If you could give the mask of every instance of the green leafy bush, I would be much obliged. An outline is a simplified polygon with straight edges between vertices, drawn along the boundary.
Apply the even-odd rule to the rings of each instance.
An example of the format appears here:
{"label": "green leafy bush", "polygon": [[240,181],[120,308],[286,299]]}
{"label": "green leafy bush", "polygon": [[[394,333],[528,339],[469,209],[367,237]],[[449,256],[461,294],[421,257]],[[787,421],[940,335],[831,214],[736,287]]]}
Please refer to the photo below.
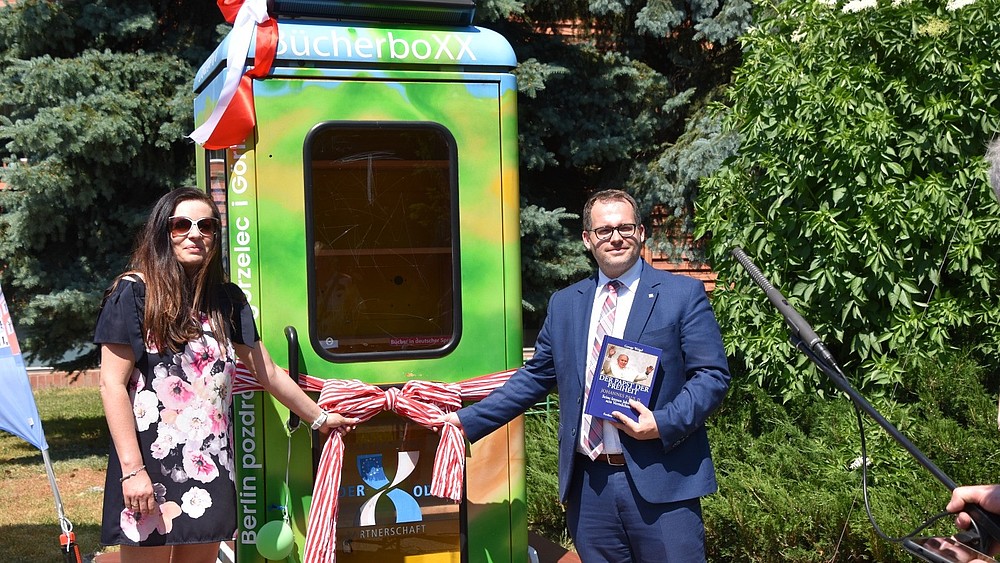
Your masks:
{"label": "green leafy bush", "polygon": [[943,351],[956,346],[973,346],[984,359],[997,357],[1000,283],[996,266],[1000,255],[1000,210],[987,185],[983,156],[987,143],[1000,129],[1000,64],[995,47],[1000,43],[998,0],[854,0],[791,0],[771,5],[744,39],[744,62],[731,85],[726,127],[743,138],[739,153],[705,183],[698,205],[698,235],[712,235],[710,254],[721,279],[713,303],[726,333],[727,351],[745,365],[751,377],[787,400],[798,394],[830,389],[789,344],[780,318],[727,253],[740,245],[812,324],[842,364],[855,371],[868,392],[879,394],[903,382],[910,368],[931,361]]}
{"label": "green leafy bush", "polygon": [[[854,406],[842,394],[823,399],[813,395],[800,395],[782,404],[753,383],[737,375],[731,394],[711,421],[710,433],[720,486],[719,492],[703,499],[710,561],[804,562],[809,561],[912,561],[912,557],[894,544],[878,537],[865,512],[861,484],[861,449]],[[995,399],[982,383],[990,378],[965,354],[913,375],[915,393],[902,400],[873,399],[875,407],[951,478],[961,484],[996,481],[1000,466],[994,455],[997,431]],[[943,510],[950,495],[947,489],[873,421],[864,416],[870,501],[875,522],[889,537],[907,534],[930,516]],[[944,518],[932,531],[942,534],[955,533],[952,518]]]}
{"label": "green leafy bush", "polygon": [[526,479],[526,500],[529,525],[531,529],[557,543],[569,544],[565,513],[559,499],[558,478],[558,411],[553,411],[527,415],[525,419]]}
{"label": "green leafy bush", "polygon": [[[814,562],[851,561],[910,562],[913,558],[896,545],[879,537],[865,514],[861,483],[861,449],[854,406],[842,394],[824,398],[802,393],[783,403],[737,371],[730,394],[708,425],[720,491],[703,499],[709,562]],[[994,482],[1000,474],[1000,462],[995,455],[997,439],[995,381],[966,354],[948,355],[938,364],[912,374],[914,392],[896,400],[873,398],[874,406],[942,470],[959,484]],[[927,518],[943,510],[950,495],[947,489],[873,421],[865,416],[869,496],[875,522],[890,537],[911,532]],[[526,416],[527,498],[529,525],[540,534],[568,545],[564,513],[558,501],[557,472],[557,416],[543,413]],[[944,518],[929,533],[948,534],[955,533],[951,518]]]}

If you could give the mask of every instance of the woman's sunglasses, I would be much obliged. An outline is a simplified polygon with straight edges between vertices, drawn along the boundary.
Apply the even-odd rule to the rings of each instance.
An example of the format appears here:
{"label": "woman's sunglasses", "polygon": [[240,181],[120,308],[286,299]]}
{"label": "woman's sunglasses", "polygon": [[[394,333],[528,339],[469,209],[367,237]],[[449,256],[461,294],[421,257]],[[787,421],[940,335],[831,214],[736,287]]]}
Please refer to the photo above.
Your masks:
{"label": "woman's sunglasses", "polygon": [[172,216],[168,218],[169,231],[172,237],[186,236],[190,233],[192,226],[195,226],[200,234],[204,236],[210,236],[215,235],[219,227],[219,220],[213,217],[205,217],[195,220],[185,216]]}

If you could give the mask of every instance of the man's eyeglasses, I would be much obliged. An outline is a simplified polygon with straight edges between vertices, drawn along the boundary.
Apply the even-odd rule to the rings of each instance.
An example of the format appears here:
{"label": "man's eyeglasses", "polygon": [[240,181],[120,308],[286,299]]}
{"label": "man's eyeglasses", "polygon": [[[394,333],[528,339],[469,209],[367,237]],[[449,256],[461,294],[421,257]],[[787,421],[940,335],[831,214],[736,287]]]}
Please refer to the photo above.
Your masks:
{"label": "man's eyeglasses", "polygon": [[636,233],[638,226],[635,224],[623,224],[616,227],[606,226],[599,227],[595,229],[590,229],[589,231],[594,233],[599,240],[604,241],[611,239],[616,230],[622,238],[627,238],[632,236]]}
{"label": "man's eyeglasses", "polygon": [[185,216],[172,216],[168,218],[169,230],[171,237],[177,237],[189,235],[192,226],[195,226],[200,234],[204,236],[211,236],[215,235],[219,227],[219,220],[213,217],[205,217],[195,220]]}

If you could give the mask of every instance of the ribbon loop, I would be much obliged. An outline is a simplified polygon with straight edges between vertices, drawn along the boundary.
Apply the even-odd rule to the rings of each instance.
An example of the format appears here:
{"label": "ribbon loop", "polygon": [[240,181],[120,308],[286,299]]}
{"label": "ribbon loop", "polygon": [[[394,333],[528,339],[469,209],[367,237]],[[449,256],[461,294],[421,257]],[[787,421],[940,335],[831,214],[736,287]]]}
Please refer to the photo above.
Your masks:
{"label": "ribbon loop", "polygon": [[[436,429],[440,437],[432,471],[430,494],[459,503],[463,497],[466,449],[464,435],[455,425],[435,423],[443,414],[456,411],[462,406],[462,400],[480,400],[505,382],[516,369],[476,377],[456,384],[410,380],[402,388],[392,387],[385,390],[358,380],[332,379],[325,380],[306,375],[300,376],[300,385],[305,391],[320,391],[318,403],[324,409],[349,417],[358,417],[362,423],[385,411],[392,411],[428,429]],[[343,431],[333,431],[323,448],[317,470],[309,515],[303,563],[333,563],[336,559],[336,530],[338,510],[337,495],[340,487],[344,457]],[[246,366],[238,362],[233,385],[233,394],[263,390]]]}
{"label": "ribbon loop", "polygon": [[[253,79],[264,78],[271,70],[279,41],[277,21],[269,17],[267,9],[267,0],[218,0],[217,4],[227,22],[234,23],[228,38],[228,46],[225,76],[218,100],[207,120],[188,136],[209,150],[224,149],[242,142],[253,132],[256,124],[255,109],[253,101]],[[249,56],[250,43],[254,40],[254,67],[244,72]]]}
{"label": "ribbon loop", "polygon": [[384,410],[392,412],[395,412],[397,407],[397,402],[400,395],[400,389],[393,387],[383,391],[385,397],[384,406]]}

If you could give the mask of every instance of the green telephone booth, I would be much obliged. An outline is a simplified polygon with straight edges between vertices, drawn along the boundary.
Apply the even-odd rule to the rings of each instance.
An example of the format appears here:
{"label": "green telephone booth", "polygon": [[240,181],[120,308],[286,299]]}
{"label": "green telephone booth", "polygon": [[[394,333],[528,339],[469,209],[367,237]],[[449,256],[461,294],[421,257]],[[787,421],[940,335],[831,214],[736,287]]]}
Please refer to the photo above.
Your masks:
{"label": "green telephone booth", "polygon": [[[198,183],[214,194],[225,216],[228,273],[252,304],[263,341],[279,365],[322,379],[355,379],[381,387],[399,386],[412,379],[456,382],[522,365],[520,270],[514,53],[505,39],[493,31],[470,26],[472,1],[430,2],[284,2],[276,1],[279,41],[271,74],[253,84],[257,129],[240,145],[217,151],[198,150]],[[428,495],[437,434],[388,411],[348,433],[338,503],[337,560],[343,562],[525,561],[528,552],[524,494],[523,426],[519,420],[472,447],[467,461],[465,502],[457,503]],[[236,463],[240,522],[236,552],[240,563],[264,561],[255,544],[261,527],[289,512],[296,544],[288,561],[301,561],[321,439],[304,425],[288,437],[288,411],[265,393],[247,392],[234,397]],[[224,76],[226,41],[196,74],[195,124],[203,123],[218,102]]]}

